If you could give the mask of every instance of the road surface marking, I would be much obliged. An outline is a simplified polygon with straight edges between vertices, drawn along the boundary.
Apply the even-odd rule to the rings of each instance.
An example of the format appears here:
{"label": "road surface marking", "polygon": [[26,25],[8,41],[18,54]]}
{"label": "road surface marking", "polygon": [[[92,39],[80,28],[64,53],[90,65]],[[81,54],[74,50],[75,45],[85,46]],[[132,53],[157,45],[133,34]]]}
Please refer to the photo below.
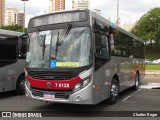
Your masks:
{"label": "road surface marking", "polygon": [[131,97],[139,92],[140,92],[141,89],[139,89],[133,93],[122,100],[122,102],[124,102],[135,103],[132,101],[127,100],[130,98],[131,98]]}

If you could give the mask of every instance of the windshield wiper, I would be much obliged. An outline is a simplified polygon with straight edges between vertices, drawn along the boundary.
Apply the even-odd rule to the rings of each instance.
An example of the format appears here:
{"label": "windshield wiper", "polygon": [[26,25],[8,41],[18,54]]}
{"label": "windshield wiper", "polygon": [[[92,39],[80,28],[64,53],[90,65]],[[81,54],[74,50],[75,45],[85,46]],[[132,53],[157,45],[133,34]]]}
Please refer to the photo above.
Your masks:
{"label": "windshield wiper", "polygon": [[56,47],[55,58],[56,60],[58,49],[59,37],[59,31],[57,37]]}
{"label": "windshield wiper", "polygon": [[42,55],[44,61],[44,57],[46,45],[45,46],[46,35],[39,35],[39,32],[37,28],[37,38],[39,42],[40,47],[42,47]]}
{"label": "windshield wiper", "polygon": [[56,45],[61,46],[63,43],[65,39],[68,35],[71,29],[71,24],[68,24],[62,33],[59,37],[59,40]]}
{"label": "windshield wiper", "polygon": [[44,61],[45,49],[46,47],[45,43],[46,35],[44,39],[42,52],[43,59]]}
{"label": "windshield wiper", "polygon": [[61,46],[63,43],[65,39],[69,33],[71,29],[71,24],[68,24],[60,36],[58,31],[57,39],[56,46],[55,59],[56,59],[58,51],[58,46]]}

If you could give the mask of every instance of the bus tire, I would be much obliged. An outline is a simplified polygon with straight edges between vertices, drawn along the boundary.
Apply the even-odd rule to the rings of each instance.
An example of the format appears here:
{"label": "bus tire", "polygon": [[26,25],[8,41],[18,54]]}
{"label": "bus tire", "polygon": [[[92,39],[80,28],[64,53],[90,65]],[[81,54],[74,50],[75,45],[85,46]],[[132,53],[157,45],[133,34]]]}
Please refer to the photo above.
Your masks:
{"label": "bus tire", "polygon": [[137,72],[135,79],[135,85],[133,87],[134,90],[138,90],[139,88],[139,84],[140,80],[139,75]]}
{"label": "bus tire", "polygon": [[114,78],[112,81],[110,91],[110,97],[106,100],[107,104],[111,105],[116,103],[119,97],[119,85],[118,81]]}
{"label": "bus tire", "polygon": [[25,81],[25,75],[21,75],[18,79],[16,85],[16,91],[18,95],[24,95],[25,93],[25,87],[24,89]]}

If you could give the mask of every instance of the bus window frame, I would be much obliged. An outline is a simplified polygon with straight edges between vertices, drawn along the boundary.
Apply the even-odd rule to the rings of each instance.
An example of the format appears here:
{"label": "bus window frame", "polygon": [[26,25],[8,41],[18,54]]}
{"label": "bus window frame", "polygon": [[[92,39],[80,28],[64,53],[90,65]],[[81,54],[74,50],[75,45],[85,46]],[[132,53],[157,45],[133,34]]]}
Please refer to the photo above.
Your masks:
{"label": "bus window frame", "polygon": [[[27,50],[27,46],[29,39],[29,38],[28,34],[24,34],[18,37],[18,59],[26,59]],[[25,42],[26,40],[26,45],[23,46],[23,40],[24,42],[23,37],[27,37],[26,38]],[[22,47],[26,47],[25,50],[25,54],[20,51],[22,51]]]}

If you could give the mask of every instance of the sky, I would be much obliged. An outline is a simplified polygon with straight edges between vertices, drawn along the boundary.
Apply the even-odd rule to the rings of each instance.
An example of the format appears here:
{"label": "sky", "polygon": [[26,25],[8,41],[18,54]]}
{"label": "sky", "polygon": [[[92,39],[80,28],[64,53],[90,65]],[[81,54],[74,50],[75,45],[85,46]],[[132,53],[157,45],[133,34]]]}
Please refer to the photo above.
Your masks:
{"label": "sky", "polygon": [[[151,9],[155,8],[156,7],[160,7],[160,0],[119,0],[119,14],[120,22],[123,23],[128,24],[132,24],[136,23],[136,21],[140,19],[140,17],[146,13]],[[103,16],[107,18],[112,17],[116,19],[117,13],[117,0],[90,0],[90,8],[93,9],[97,9],[101,10],[102,17]],[[49,1],[51,0],[28,0],[30,1],[26,2],[26,20],[27,18],[26,27],[28,23],[28,22],[30,18],[38,15],[47,13],[49,5]],[[6,2],[6,8],[16,8],[20,10],[23,10],[23,2],[20,0],[5,0]],[[64,0],[66,1],[65,6],[66,10],[71,10],[72,6],[72,0]]]}

